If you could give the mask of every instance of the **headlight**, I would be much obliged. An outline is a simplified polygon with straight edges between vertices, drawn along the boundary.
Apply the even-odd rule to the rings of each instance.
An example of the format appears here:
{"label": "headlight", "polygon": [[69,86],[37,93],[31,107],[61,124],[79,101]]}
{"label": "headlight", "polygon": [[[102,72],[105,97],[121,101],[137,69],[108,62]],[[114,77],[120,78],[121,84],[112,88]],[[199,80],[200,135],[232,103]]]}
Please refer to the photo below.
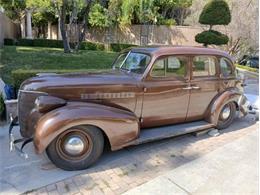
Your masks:
{"label": "headlight", "polygon": [[39,96],[35,101],[35,108],[41,113],[45,113],[59,107],[66,105],[66,101],[63,99],[51,96]]}

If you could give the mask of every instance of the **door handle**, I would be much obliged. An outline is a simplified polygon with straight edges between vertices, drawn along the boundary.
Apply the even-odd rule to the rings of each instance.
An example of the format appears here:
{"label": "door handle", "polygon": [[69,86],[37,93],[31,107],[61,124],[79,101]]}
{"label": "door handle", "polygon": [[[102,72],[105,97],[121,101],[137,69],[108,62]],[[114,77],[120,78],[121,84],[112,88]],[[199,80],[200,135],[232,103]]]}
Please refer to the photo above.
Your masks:
{"label": "door handle", "polygon": [[193,88],[189,86],[190,87],[181,88],[184,90],[191,90]]}
{"label": "door handle", "polygon": [[196,89],[197,90],[201,88],[198,86],[193,86],[192,89]]}

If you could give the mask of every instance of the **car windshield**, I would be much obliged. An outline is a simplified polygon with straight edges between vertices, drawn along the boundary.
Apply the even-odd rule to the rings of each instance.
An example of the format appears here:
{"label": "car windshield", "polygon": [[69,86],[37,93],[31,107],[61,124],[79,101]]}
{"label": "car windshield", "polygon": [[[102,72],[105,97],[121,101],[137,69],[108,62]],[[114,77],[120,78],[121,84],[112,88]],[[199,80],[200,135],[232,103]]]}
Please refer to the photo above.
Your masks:
{"label": "car windshield", "polygon": [[146,54],[134,52],[130,52],[126,53],[122,53],[121,56],[120,54],[114,64],[115,69],[116,68],[120,68],[122,70],[126,70],[129,72],[140,74],[144,73],[145,70],[150,61],[150,56]]}

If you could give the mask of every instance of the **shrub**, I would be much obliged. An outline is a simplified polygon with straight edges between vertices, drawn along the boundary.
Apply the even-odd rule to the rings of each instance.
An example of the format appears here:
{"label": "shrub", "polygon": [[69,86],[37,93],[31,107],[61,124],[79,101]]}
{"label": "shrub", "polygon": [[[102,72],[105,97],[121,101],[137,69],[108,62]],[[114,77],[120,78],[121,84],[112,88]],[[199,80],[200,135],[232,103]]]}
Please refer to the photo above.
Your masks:
{"label": "shrub", "polygon": [[208,44],[220,45],[227,44],[229,40],[227,36],[217,31],[213,31],[212,28],[215,25],[228,25],[231,21],[231,15],[229,7],[226,1],[224,0],[211,0],[210,2],[205,5],[200,15],[199,19],[199,23],[203,24],[210,25],[208,31],[205,31],[196,35],[195,40],[196,42],[201,43],[205,46],[210,45]]}
{"label": "shrub", "polygon": [[0,93],[0,120],[2,117],[3,113],[5,109],[5,105],[4,100],[2,93]]}
{"label": "shrub", "polygon": [[44,39],[34,39],[33,41],[33,45],[39,47],[44,47],[59,48],[63,48],[63,41],[61,40]]}
{"label": "shrub", "polygon": [[118,52],[119,52],[125,49],[132,47],[136,47],[138,45],[128,44],[123,44],[115,43],[111,43],[110,46],[111,51]]}
{"label": "shrub", "polygon": [[246,66],[242,65],[236,64],[236,67],[242,69],[247,70],[253,72],[259,73],[259,69]]}
{"label": "shrub", "polygon": [[199,22],[202,24],[211,25],[228,25],[231,21],[231,15],[229,7],[226,1],[222,0],[211,0],[210,2],[206,4],[201,13],[199,18]]}
{"label": "shrub", "polygon": [[105,50],[105,45],[101,43],[87,42],[82,42],[80,46],[80,49],[85,50],[97,50],[101,51]]}
{"label": "shrub", "polygon": [[207,31],[203,31],[203,32],[196,35],[195,38],[196,42],[204,44],[205,46],[209,44],[220,45],[229,43],[228,42],[229,38],[225,35],[217,31],[211,30]]}
{"label": "shrub", "polygon": [[27,39],[21,38],[23,39],[18,39],[17,45],[20,46],[34,46],[34,40],[32,39]]}
{"label": "shrub", "polygon": [[157,24],[160,25],[165,25],[169,26],[176,25],[176,23],[175,19],[169,18],[171,19],[166,19],[162,17],[161,19],[160,17]]}
{"label": "shrub", "polygon": [[5,38],[4,41],[4,45],[15,45],[15,41],[13,39],[9,38]]}

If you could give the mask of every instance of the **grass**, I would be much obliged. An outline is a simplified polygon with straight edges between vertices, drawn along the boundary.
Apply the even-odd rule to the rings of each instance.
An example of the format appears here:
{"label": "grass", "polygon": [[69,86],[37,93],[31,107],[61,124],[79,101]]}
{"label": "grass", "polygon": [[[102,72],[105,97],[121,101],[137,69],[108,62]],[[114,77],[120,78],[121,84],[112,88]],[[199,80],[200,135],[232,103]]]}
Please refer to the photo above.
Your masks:
{"label": "grass", "polygon": [[110,69],[113,61],[117,53],[113,52],[97,51],[84,50],[74,54],[65,54],[62,49],[57,48],[35,47],[8,46],[7,46],[0,50],[0,78],[1,76],[6,83],[11,83],[12,79],[11,76],[11,72],[15,70],[39,70],[39,72],[54,70],[58,70],[66,72],[70,72],[70,70],[77,71],[82,71],[88,69],[94,70],[101,69]]}
{"label": "grass", "polygon": [[253,72],[259,73],[259,69],[255,68],[252,68],[250,67],[237,64],[236,63],[236,67],[242,69],[247,70]]}

